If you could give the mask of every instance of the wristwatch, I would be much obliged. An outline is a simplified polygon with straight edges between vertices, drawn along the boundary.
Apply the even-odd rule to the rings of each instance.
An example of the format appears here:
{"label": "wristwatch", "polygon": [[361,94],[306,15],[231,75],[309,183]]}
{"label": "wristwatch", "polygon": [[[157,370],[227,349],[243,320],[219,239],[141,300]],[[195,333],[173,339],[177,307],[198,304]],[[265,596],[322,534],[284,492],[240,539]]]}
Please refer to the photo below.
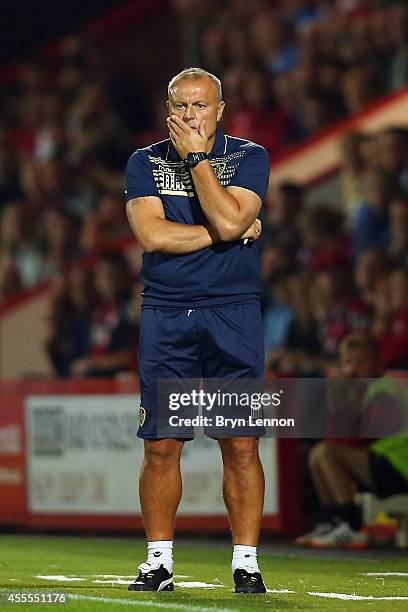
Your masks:
{"label": "wristwatch", "polygon": [[200,162],[206,159],[208,159],[208,154],[204,152],[191,152],[186,155],[186,156],[183,161],[189,168],[193,168],[197,166]]}

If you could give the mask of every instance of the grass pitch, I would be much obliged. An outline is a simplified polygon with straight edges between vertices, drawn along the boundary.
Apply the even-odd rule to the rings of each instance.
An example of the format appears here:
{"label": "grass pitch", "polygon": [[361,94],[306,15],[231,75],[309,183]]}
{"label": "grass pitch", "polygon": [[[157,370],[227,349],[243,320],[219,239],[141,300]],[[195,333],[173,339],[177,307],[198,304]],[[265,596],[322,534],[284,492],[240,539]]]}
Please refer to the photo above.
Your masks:
{"label": "grass pitch", "polygon": [[[137,565],[145,559],[145,544],[139,540],[79,537],[57,537],[0,535],[0,609],[5,611],[26,609],[37,610],[96,611],[116,612],[127,610],[183,612],[204,612],[217,610],[225,612],[267,610],[306,610],[318,608],[326,610],[408,610],[408,558],[376,558],[376,555],[354,558],[349,551],[344,558],[330,555],[317,557],[303,552],[296,554],[273,553],[273,547],[268,547],[268,552],[260,551],[260,560],[263,576],[269,592],[265,595],[237,595],[233,593],[230,567],[231,547],[222,543],[206,547],[199,541],[193,546],[180,541],[175,547],[175,591],[149,594],[127,592],[127,585],[137,573]],[[28,604],[6,603],[10,593],[66,593],[72,595],[66,604]]]}

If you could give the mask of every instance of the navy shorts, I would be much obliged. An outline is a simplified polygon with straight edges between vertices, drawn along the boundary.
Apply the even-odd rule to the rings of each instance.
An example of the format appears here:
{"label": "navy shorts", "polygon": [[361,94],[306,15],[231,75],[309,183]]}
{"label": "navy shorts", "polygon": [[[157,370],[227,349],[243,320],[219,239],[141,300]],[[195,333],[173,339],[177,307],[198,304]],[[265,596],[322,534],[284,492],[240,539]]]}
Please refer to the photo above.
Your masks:
{"label": "navy shorts", "polygon": [[143,307],[139,340],[140,362],[140,388],[141,392],[140,421],[138,436],[145,439],[155,439],[165,437],[157,434],[157,381],[161,379],[235,379],[247,378],[262,380],[264,375],[264,333],[259,300],[252,300],[247,302],[218,306],[192,308],[179,308]]}

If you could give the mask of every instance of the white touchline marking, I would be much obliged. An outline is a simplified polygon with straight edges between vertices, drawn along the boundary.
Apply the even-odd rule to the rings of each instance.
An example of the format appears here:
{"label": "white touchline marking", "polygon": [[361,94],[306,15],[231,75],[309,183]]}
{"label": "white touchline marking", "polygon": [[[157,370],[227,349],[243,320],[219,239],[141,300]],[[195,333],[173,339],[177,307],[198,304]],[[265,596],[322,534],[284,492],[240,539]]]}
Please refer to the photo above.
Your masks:
{"label": "white touchline marking", "polygon": [[[122,575],[104,574],[102,575],[91,575],[87,577],[69,577],[62,575],[40,575],[34,577],[46,580],[52,580],[62,582],[69,582],[90,581],[95,584],[128,585],[134,582],[134,575]],[[177,583],[180,587],[191,588],[197,587],[206,588],[215,588],[221,586],[198,582],[187,582],[185,583]],[[184,578],[182,577],[188,578],[189,576],[180,575],[179,577]],[[9,579],[13,581],[17,579]],[[97,578],[93,580],[92,578]]]}
{"label": "white touchline marking", "polygon": [[51,576],[45,575],[39,575],[34,577],[46,580],[64,581],[71,582],[79,581],[83,581],[87,580],[85,578],[77,577],[69,577],[62,575],[49,575]]}
{"label": "white touchline marking", "polygon": [[[113,578],[102,579],[98,579],[92,580],[92,583],[101,584],[111,584],[128,585],[134,583],[134,577],[129,578],[121,577],[111,577]],[[203,582],[175,582],[176,585],[185,588],[215,588],[225,586],[221,584],[211,584]]]}
{"label": "white touchline marking", "polygon": [[296,592],[291,590],[285,589],[267,589],[267,593],[284,594],[292,594]]}
{"label": "white touchline marking", "polygon": [[174,578],[189,578],[192,576],[186,575],[174,574]]}
{"label": "white touchline marking", "polygon": [[366,600],[370,601],[385,600],[408,600],[408,597],[402,596],[385,596],[381,597],[369,596],[360,596],[355,594],[349,595],[350,594],[334,593],[328,593],[308,592],[309,595],[321,597],[334,599],[349,600]]}
{"label": "white touchline marking", "polygon": [[408,572],[370,572],[368,573],[364,573],[360,575],[371,576],[401,576],[408,577]]}
{"label": "white touchline marking", "polygon": [[99,574],[97,575],[92,575],[92,577],[97,578],[108,578],[117,579],[134,578],[134,574],[132,575],[123,575],[103,574]]}
{"label": "white touchline marking", "polygon": [[124,605],[145,608],[150,607],[168,609],[185,610],[188,612],[214,612],[215,610],[218,612],[238,612],[237,609],[225,608],[207,608],[199,606],[192,606],[188,604],[168,603],[144,600],[137,600],[130,598],[110,598],[73,594],[69,594],[69,598],[82,601],[95,601],[103,603]]}
{"label": "white touchline marking", "polygon": [[124,585],[128,585],[133,583],[134,582],[134,578],[129,580],[119,578],[117,579],[110,579],[102,580],[100,579],[92,580],[92,583],[101,584],[109,584],[113,585],[115,584]]}
{"label": "white touchline marking", "polygon": [[225,585],[221,584],[214,584],[202,582],[175,582],[175,585],[184,588],[208,588],[206,589],[215,588],[221,588]]}

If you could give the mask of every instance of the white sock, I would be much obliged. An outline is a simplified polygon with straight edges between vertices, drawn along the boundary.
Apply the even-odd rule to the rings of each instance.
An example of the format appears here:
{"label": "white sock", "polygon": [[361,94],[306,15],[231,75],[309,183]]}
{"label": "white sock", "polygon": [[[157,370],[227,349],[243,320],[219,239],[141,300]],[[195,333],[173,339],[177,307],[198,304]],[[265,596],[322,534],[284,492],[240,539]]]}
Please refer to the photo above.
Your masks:
{"label": "white sock", "polygon": [[147,562],[150,563],[157,563],[162,564],[171,574],[173,567],[173,541],[149,541],[147,547],[148,551]]}
{"label": "white sock", "polygon": [[244,545],[234,545],[233,550],[232,565],[231,565],[233,574],[237,568],[246,569],[250,572],[260,572],[258,565],[257,558],[257,547],[250,546]]}

